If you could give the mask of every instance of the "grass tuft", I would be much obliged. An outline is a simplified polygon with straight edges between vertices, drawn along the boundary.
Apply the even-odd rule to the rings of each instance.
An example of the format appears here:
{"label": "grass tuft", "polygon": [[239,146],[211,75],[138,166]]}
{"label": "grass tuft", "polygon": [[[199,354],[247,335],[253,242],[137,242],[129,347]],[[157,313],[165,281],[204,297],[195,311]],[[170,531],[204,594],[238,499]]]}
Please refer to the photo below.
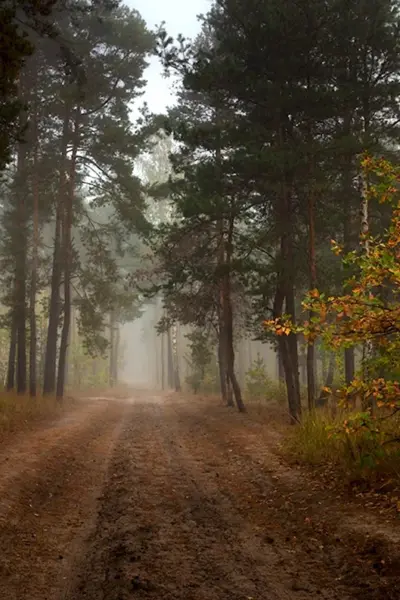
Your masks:
{"label": "grass tuft", "polygon": [[33,398],[26,396],[20,396],[11,392],[0,392],[0,441],[8,434],[22,430],[28,429],[33,425],[48,418],[52,418],[56,417],[63,412],[66,408],[71,406],[71,399],[66,399],[61,402],[54,397],[44,397],[40,396]]}
{"label": "grass tuft", "polygon": [[359,414],[342,412],[334,417],[326,413],[318,412],[313,415],[305,415],[302,424],[293,428],[288,433],[283,448],[284,453],[292,460],[315,467],[333,467],[332,472],[336,473],[337,477],[348,483],[372,488],[380,485],[386,481],[392,481],[395,487],[400,484],[400,417],[396,416],[382,420],[377,419],[373,428],[361,427],[346,433],[342,423],[346,420],[359,420]]}

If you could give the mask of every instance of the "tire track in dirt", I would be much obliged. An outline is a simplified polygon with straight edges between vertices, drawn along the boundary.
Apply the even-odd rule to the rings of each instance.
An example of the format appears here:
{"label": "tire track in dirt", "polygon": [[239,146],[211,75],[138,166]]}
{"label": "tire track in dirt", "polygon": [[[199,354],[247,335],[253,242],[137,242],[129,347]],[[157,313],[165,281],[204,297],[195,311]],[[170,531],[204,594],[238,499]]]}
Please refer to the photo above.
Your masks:
{"label": "tire track in dirt", "polygon": [[[284,539],[284,524],[281,538],[275,544],[260,525],[251,521],[242,500],[240,486],[248,490],[249,482],[245,471],[238,473],[232,466],[232,462],[221,455],[219,445],[206,441],[207,420],[189,406],[155,398],[136,403],[128,424],[115,451],[96,529],[89,541],[86,560],[68,600],[131,600],[135,599],[192,600],[268,600],[302,600],[313,598],[344,600],[351,597],[324,565],[319,565],[319,553],[302,567],[290,539]],[[316,572],[317,584],[307,571],[311,566]]]}
{"label": "tire track in dirt", "polygon": [[[400,596],[400,558],[396,543],[400,535],[399,529],[394,522],[391,530],[383,528],[380,521],[358,507],[333,498],[331,491],[322,490],[320,485],[283,464],[276,453],[277,436],[273,432],[268,436],[268,426],[253,422],[250,417],[231,413],[227,417],[226,410],[210,407],[210,414],[204,412],[204,408],[196,403],[188,409],[186,403],[177,401],[175,405],[183,430],[191,430],[192,451],[199,461],[202,455],[208,456],[213,453],[218,459],[212,466],[223,470],[223,465],[230,464],[230,469],[224,469],[224,477],[219,479],[220,490],[228,496],[256,527],[268,528],[270,535],[266,536],[282,552],[290,552],[292,560],[285,560],[286,565],[294,564],[293,574],[297,582],[305,580],[295,565],[302,565],[302,570],[308,572],[306,588],[321,590],[324,584],[336,588],[341,599],[346,592],[353,598],[368,600],[397,600]],[[363,522],[372,524],[371,529],[360,527]],[[192,440],[201,438],[201,443],[193,444]],[[202,453],[197,451],[201,445]]]}
{"label": "tire track in dirt", "polygon": [[67,584],[74,553],[78,551],[81,538],[86,536],[86,529],[97,512],[96,496],[100,491],[110,451],[117,438],[127,404],[113,402],[88,402],[65,418],[41,431],[30,434],[22,444],[3,449],[2,465],[9,468],[1,473],[0,512],[0,600],[54,600],[60,597],[61,591]]}

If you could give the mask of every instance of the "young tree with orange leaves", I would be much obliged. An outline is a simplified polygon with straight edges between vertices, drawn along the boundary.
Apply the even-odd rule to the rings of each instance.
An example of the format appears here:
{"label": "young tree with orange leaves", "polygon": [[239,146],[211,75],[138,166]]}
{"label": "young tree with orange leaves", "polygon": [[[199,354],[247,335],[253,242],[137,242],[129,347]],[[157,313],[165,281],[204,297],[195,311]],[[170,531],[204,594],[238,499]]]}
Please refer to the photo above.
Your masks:
{"label": "young tree with orange leaves", "polygon": [[[347,282],[348,294],[331,296],[321,293],[316,289],[309,291],[302,304],[304,310],[313,314],[313,318],[299,326],[291,322],[290,318],[266,321],[266,326],[280,336],[294,331],[303,333],[308,340],[322,339],[327,346],[335,350],[367,344],[374,350],[363,358],[362,367],[350,385],[341,390],[341,397],[348,401],[357,396],[362,396],[364,408],[373,404],[397,411],[400,407],[400,182],[400,168],[383,159],[374,159],[368,156],[362,160],[362,169],[365,177],[371,182],[368,191],[368,201],[389,204],[391,211],[391,225],[380,235],[374,237],[364,230],[360,238],[360,249],[343,256],[343,263],[352,267],[354,274]],[[343,248],[332,239],[332,251],[339,256],[343,254]]]}

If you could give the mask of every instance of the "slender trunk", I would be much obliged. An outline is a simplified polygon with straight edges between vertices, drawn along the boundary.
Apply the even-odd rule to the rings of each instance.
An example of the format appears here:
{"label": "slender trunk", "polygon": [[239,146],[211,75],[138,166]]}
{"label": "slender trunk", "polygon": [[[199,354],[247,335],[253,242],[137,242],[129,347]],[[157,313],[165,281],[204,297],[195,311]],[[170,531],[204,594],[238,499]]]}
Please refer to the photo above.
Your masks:
{"label": "slender trunk", "polygon": [[161,379],[160,366],[159,345],[159,339],[156,332],[153,333],[154,337],[155,363],[155,370],[156,386],[157,388],[161,387]]}
{"label": "slender trunk", "polygon": [[[352,204],[354,194],[353,187],[353,154],[345,154],[342,167],[343,187],[343,233],[344,249],[345,255],[355,248],[354,247],[352,236],[353,225]],[[355,373],[355,352],[354,347],[344,349],[344,359],[345,381],[347,386],[351,384],[354,379]],[[346,119],[344,134],[349,137],[351,124],[349,115]],[[345,294],[348,290],[344,289]]]}
{"label": "slender trunk", "polygon": [[[19,142],[17,156],[17,172],[16,176],[17,190],[16,198],[17,206],[17,219],[15,235],[16,239],[15,272],[15,313],[17,333],[17,346],[16,385],[18,394],[25,394],[27,387],[27,362],[26,339],[26,289],[27,267],[27,234],[26,185],[27,173],[26,175],[27,142],[24,140]],[[23,110],[20,117],[21,129],[26,129],[28,121],[27,111]],[[20,99],[24,102],[26,95],[26,91],[23,80],[21,77],[19,93]]]}
{"label": "slender trunk", "polygon": [[[317,285],[316,258],[315,241],[315,225],[314,190],[310,189],[308,196],[308,210],[309,232],[309,258],[310,280],[310,288],[315,289]],[[316,387],[315,360],[315,344],[314,339],[309,338],[307,348],[307,385],[308,407],[309,411],[313,411],[315,407]],[[310,324],[315,314],[311,309],[309,315]],[[311,180],[311,185],[313,188],[313,184]]]}
{"label": "slender trunk", "polygon": [[76,336],[77,338],[76,331],[76,310],[72,304],[71,309],[71,318],[70,341],[70,347],[71,351],[70,360],[70,367],[68,375],[68,383],[73,386],[75,385],[76,375],[76,347],[77,343]]}
{"label": "slender trunk", "polygon": [[[233,366],[229,364],[232,359],[230,355],[229,342],[229,337],[227,315],[228,309],[226,301],[227,295],[226,280],[229,284],[229,272],[227,276],[225,232],[225,218],[223,212],[217,222],[217,234],[219,238],[219,246],[217,250],[217,273],[219,280],[218,308],[219,328],[219,341],[220,345],[219,352],[220,373],[221,385],[221,393],[222,397],[230,408],[234,406],[232,391],[233,382],[230,376],[233,370],[233,379],[234,377],[234,371]],[[222,203],[224,193],[223,186],[222,156],[221,127],[221,115],[220,106],[217,106],[215,112],[215,123],[217,127],[217,132],[215,156],[215,164],[218,190],[217,194]]]}
{"label": "slender trunk", "polygon": [[[367,177],[361,169],[360,179],[361,187],[361,242],[363,246],[365,254],[368,257],[370,253],[369,228],[369,182]],[[364,379],[368,379],[370,375],[366,361],[369,361],[373,355],[374,351],[374,343],[370,340],[366,340],[363,345],[363,375]],[[373,409],[373,401],[368,398],[367,400],[363,400],[362,405],[363,410],[367,410],[369,408]]]}
{"label": "slender trunk", "polygon": [[36,397],[37,389],[37,341],[36,318],[36,304],[37,268],[34,264],[32,267],[30,299],[30,336],[29,359],[29,389],[31,397]]}
{"label": "slender trunk", "polygon": [[115,330],[115,345],[114,356],[113,377],[114,385],[118,385],[118,379],[119,375],[118,372],[119,358],[120,342],[120,329],[118,323],[116,323]]}
{"label": "slender trunk", "polygon": [[226,302],[225,277],[226,279],[225,268],[224,218],[221,218],[218,223],[219,235],[220,239],[218,253],[218,262],[217,266],[219,278],[218,316],[219,322],[219,365],[220,371],[221,393],[222,398],[230,408],[234,406],[231,383],[229,375],[228,357],[229,353],[229,345],[227,327]]}
{"label": "slender trunk", "polygon": [[301,354],[299,358],[300,363],[300,367],[301,381],[302,385],[307,386],[307,377],[308,373],[307,364],[308,351],[308,347],[307,345],[307,350],[306,352],[306,348],[302,343],[301,348]]}
{"label": "slender trunk", "polygon": [[[294,403],[293,407],[295,411],[297,420],[301,420],[301,415],[302,409],[301,404],[300,389],[299,372],[298,351],[297,334],[291,332],[287,337],[287,351],[288,355],[287,360],[287,365],[291,372],[291,377],[293,381],[294,397],[293,399]],[[295,296],[293,283],[286,286],[286,310],[287,314],[291,315],[294,323],[296,319]]]}
{"label": "slender trunk", "polygon": [[232,386],[237,407],[240,412],[245,412],[245,407],[240,386],[235,373],[235,358],[233,338],[233,314],[231,296],[231,268],[233,228],[234,222],[232,216],[229,221],[227,240],[225,246],[225,272],[223,278],[223,299],[224,321],[226,335],[227,353],[227,370],[230,382]]}
{"label": "slender trunk", "polygon": [[65,382],[66,365],[68,354],[68,347],[71,318],[71,286],[72,264],[72,233],[73,211],[74,198],[77,155],[79,143],[80,110],[77,106],[74,127],[74,137],[70,167],[69,186],[69,192],[64,204],[64,246],[63,250],[64,260],[64,315],[60,346],[57,380],[57,398],[62,398],[64,394]]}
{"label": "slender trunk", "polygon": [[[284,196],[285,202],[284,207],[286,215],[284,222],[284,226],[286,230],[283,235],[282,242],[283,271],[284,281],[285,307],[286,313],[290,315],[293,322],[296,322],[296,304],[294,282],[295,275],[294,270],[293,233],[293,220],[291,198],[285,183],[284,188]],[[300,421],[302,410],[300,392],[299,367],[298,350],[297,333],[291,332],[287,337],[287,353],[288,355],[286,359],[287,367],[290,371],[294,395],[293,400],[293,407],[295,418]]]}
{"label": "slender trunk", "polygon": [[13,309],[12,314],[10,330],[10,338],[9,353],[7,373],[6,387],[7,391],[13,390],[15,386],[15,369],[16,355],[17,333],[17,325],[15,316],[15,312]]}
{"label": "slender trunk", "polygon": [[285,373],[284,369],[282,356],[280,351],[279,344],[276,350],[277,358],[278,379],[280,382],[284,381],[285,377]]}
{"label": "slender trunk", "polygon": [[[291,195],[288,183],[287,169],[284,151],[286,132],[280,113],[278,131],[279,143],[284,159],[281,175],[281,194],[277,211],[277,216],[281,233],[281,246],[280,267],[278,275],[278,281],[274,307],[274,313],[279,319],[282,315],[284,301],[286,311],[291,317],[294,323],[296,318],[294,284],[295,274],[294,263],[293,240],[294,233],[293,226],[293,209]],[[301,407],[297,335],[292,332],[287,336],[281,336],[279,340],[279,346],[282,358],[288,395],[289,410],[292,424],[298,422],[301,417]]]}
{"label": "slender trunk", "polygon": [[221,329],[221,323],[220,328],[218,336],[218,366],[219,370],[220,390],[222,398],[224,402],[228,403],[226,375],[226,363],[224,357],[224,341]]}
{"label": "slender trunk", "polygon": [[[331,353],[329,361],[328,368],[325,381],[324,388],[329,388],[332,386],[334,375],[336,361],[335,360],[335,354]],[[329,398],[329,394],[326,389],[322,389],[318,399],[316,403],[318,407],[324,406],[327,402]]]}
{"label": "slender trunk", "polygon": [[61,143],[60,187],[56,208],[54,244],[51,284],[49,316],[45,356],[43,391],[44,395],[54,394],[56,383],[56,373],[57,341],[60,316],[60,289],[62,274],[62,262],[61,231],[62,221],[64,214],[64,208],[66,192],[67,148],[69,134],[70,108],[68,102],[65,106],[65,110]]}
{"label": "slender trunk", "polygon": [[[294,375],[294,371],[292,363],[289,342],[288,338],[285,336],[279,336],[278,341],[278,350],[283,368],[288,400],[288,405],[291,424],[295,424],[299,422],[298,406],[296,394],[296,389]],[[278,273],[278,282],[274,300],[273,314],[275,319],[279,319],[283,313],[284,300],[285,296],[282,272]]]}
{"label": "slender trunk", "polygon": [[39,242],[39,192],[38,169],[38,113],[37,90],[35,88],[35,100],[33,114],[33,128],[34,144],[33,167],[33,237],[32,260],[30,299],[30,321],[29,382],[30,396],[35,398],[37,391],[37,336],[36,313],[37,277]]}
{"label": "slender trunk", "polygon": [[109,366],[109,383],[110,387],[114,387],[115,384],[114,377],[115,368],[114,370],[115,359],[115,315],[113,310],[110,314],[109,329],[110,327],[110,338],[109,345],[110,343]]}
{"label": "slender trunk", "polygon": [[161,353],[161,384],[162,390],[166,390],[165,371],[165,350],[164,337],[164,333],[160,333]]}
{"label": "slender trunk", "polygon": [[174,373],[173,352],[172,337],[171,332],[171,328],[168,328],[167,333],[167,362],[168,384],[168,389],[174,389]]}
{"label": "slender trunk", "polygon": [[175,338],[174,357],[175,361],[174,368],[174,383],[176,392],[181,392],[180,366],[179,361],[179,335],[180,333],[178,324],[175,327]]}

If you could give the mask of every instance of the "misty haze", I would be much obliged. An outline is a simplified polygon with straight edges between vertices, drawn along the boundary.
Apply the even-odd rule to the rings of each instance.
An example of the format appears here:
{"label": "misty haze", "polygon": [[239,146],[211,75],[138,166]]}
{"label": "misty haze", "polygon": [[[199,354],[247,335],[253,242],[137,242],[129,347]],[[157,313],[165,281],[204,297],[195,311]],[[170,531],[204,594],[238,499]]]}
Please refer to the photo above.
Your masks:
{"label": "misty haze", "polygon": [[4,0],[0,5],[0,282],[0,600],[400,600],[400,0]]}

